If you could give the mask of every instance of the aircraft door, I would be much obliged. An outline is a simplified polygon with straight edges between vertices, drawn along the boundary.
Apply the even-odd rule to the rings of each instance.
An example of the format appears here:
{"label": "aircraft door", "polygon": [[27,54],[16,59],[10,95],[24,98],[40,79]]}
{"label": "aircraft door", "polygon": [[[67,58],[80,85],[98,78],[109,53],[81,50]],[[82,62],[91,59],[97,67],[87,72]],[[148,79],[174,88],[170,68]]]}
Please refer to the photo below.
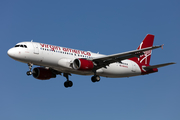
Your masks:
{"label": "aircraft door", "polygon": [[37,43],[32,43],[34,48],[34,54],[39,54],[39,48]]}

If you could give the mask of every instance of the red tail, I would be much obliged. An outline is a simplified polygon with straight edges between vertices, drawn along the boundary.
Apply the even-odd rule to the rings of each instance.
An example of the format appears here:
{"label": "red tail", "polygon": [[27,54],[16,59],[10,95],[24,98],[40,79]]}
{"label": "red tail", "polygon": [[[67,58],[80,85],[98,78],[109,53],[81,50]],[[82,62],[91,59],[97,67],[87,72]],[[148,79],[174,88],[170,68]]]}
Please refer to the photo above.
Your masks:
{"label": "red tail", "polygon": [[[133,61],[141,63],[143,65],[149,65],[151,56],[152,50],[148,50],[150,51],[145,51],[143,56],[142,54],[140,57],[140,58],[135,57],[131,58],[130,59],[130,60],[134,60]],[[137,50],[141,49],[149,47],[152,47],[153,45],[154,39],[154,35],[148,34],[141,43],[137,49],[139,49]]]}

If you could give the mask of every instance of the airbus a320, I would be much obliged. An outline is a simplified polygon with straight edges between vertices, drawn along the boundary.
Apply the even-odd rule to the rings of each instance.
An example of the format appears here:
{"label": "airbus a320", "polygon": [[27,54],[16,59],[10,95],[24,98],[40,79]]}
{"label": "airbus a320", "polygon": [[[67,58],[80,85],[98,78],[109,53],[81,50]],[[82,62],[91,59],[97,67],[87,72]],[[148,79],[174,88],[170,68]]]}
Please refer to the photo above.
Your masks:
{"label": "airbus a320", "polygon": [[[154,35],[148,34],[144,39],[136,50],[115,54],[110,55],[106,55],[95,53],[89,51],[85,51],[74,49],[63,47],[47,44],[35,42],[31,41],[32,42],[23,42],[17,43],[14,47],[9,49],[7,53],[12,59],[28,64],[30,70],[25,74],[29,75],[33,75],[34,78],[41,80],[48,80],[51,78],[56,78],[56,75],[63,75],[66,79],[63,85],[67,88],[73,86],[73,82],[68,79],[71,74],[86,75],[92,75],[91,80],[93,82],[100,82],[100,76],[105,77],[112,78],[116,78],[129,77],[148,74],[158,72],[157,68],[173,64],[176,64],[173,62],[155,65],[150,65],[150,61],[152,50],[158,48],[163,47],[163,45],[157,46],[153,46],[154,39]],[[36,67],[32,70],[32,65],[37,65],[41,67]]]}

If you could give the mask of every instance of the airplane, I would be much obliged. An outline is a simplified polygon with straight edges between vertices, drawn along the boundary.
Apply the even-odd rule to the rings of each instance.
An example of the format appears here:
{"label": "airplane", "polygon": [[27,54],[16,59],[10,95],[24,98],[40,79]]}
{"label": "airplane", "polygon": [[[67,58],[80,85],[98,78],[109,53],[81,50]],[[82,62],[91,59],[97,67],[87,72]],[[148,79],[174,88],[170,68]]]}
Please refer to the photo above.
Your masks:
{"label": "airplane", "polygon": [[[63,85],[67,88],[73,86],[73,82],[68,79],[71,74],[86,75],[92,75],[91,80],[93,82],[100,82],[100,76],[105,77],[112,78],[116,78],[129,77],[143,75],[158,72],[157,68],[162,67],[176,63],[173,62],[155,65],[150,65],[150,60],[153,49],[163,48],[163,45],[157,46],[153,46],[154,39],[154,35],[148,33],[144,39],[136,50],[109,55],[105,55],[88,51],[84,51],[80,50],[57,46],[48,44],[40,43],[31,41],[29,42],[23,42],[17,43],[14,47],[9,49],[7,53],[11,58],[20,62],[27,63],[29,67],[29,71],[27,71],[26,75],[33,75],[34,78],[41,80],[48,80],[51,78],[56,78],[56,75],[61,75],[63,72],[63,76],[67,79],[66,80]],[[36,67],[32,70],[32,65],[37,65],[41,67]]]}

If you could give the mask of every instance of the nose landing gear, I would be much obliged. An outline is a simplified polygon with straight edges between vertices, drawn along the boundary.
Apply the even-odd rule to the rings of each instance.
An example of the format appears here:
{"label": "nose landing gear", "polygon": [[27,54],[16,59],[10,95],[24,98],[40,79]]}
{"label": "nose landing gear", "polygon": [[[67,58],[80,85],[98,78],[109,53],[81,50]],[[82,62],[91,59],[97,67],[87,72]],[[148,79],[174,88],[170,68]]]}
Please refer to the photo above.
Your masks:
{"label": "nose landing gear", "polygon": [[31,71],[33,64],[32,63],[28,63],[29,69],[30,70],[25,73],[29,76],[30,75],[32,75],[32,71]]}

